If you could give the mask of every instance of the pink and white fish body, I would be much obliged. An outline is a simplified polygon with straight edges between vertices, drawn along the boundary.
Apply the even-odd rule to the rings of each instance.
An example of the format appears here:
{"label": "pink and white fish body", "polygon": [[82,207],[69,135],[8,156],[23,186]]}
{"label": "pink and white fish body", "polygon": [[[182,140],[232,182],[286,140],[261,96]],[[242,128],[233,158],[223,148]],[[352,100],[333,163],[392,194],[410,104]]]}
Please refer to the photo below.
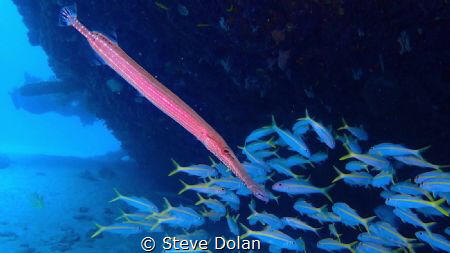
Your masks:
{"label": "pink and white fish body", "polygon": [[234,173],[237,177],[241,179],[257,198],[266,202],[268,201],[268,196],[264,189],[251,178],[221,135],[214,130],[210,125],[182,100],[156,79],[129,56],[114,42],[101,33],[89,31],[85,26],[78,21],[74,7],[63,7],[60,14],[61,21],[67,25],[72,26],[82,34],[88,41],[91,46],[104,61],[130,84],[140,92],[145,97],[157,107],[181,125],[198,139],[211,152]]}

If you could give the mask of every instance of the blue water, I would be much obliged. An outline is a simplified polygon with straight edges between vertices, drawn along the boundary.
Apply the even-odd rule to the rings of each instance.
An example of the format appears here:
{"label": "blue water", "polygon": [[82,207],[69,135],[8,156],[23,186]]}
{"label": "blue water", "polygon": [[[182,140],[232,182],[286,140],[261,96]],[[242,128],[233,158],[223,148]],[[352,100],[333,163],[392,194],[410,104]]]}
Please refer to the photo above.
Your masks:
{"label": "blue water", "polygon": [[[328,3],[265,2],[258,5],[239,1],[198,3],[182,1],[143,1],[128,6],[115,3],[109,9],[101,2],[77,1],[80,21],[90,29],[105,33],[141,65],[189,104],[220,132],[241,161],[262,166],[262,178],[253,170],[249,173],[272,194],[269,203],[259,201],[242,185],[229,192],[237,192],[240,204],[226,204],[227,213],[252,230],[275,234],[265,222],[254,224],[248,219],[253,210],[274,214],[276,220],[295,216],[318,230],[317,234],[288,227],[279,228],[300,251],[302,238],[308,253],[323,253],[316,245],[320,239],[333,238],[328,224],[335,224],[343,244],[353,243],[365,226],[346,226],[350,221],[320,221],[294,211],[293,204],[301,198],[317,207],[327,206],[327,213],[333,216],[333,203],[346,203],[363,218],[378,216],[368,226],[382,220],[389,223],[412,242],[415,252],[439,252],[414,234],[422,229],[400,221],[392,212],[392,206],[380,214],[378,206],[386,207],[381,193],[384,189],[371,186],[357,186],[338,180],[329,191],[332,203],[322,193],[298,194],[272,186],[297,174],[307,178],[312,185],[326,189],[337,175],[333,165],[343,172],[346,161],[338,159],[348,153],[342,144],[344,130],[338,130],[344,116],[351,126],[361,127],[368,132],[369,139],[359,141],[363,154],[376,144],[390,142],[416,149],[431,145],[418,160],[438,164],[449,164],[448,140],[449,84],[449,37],[442,34],[449,26],[449,3],[426,4],[403,11],[370,3],[358,5],[347,1]],[[156,242],[155,252],[162,252],[163,237],[185,236],[190,232],[189,239],[206,240],[221,236],[236,241],[227,224],[226,215],[196,204],[198,197],[192,190],[179,195],[183,186],[179,179],[193,185],[215,180],[207,177],[200,178],[181,172],[168,176],[175,167],[172,158],[183,166],[199,165],[216,179],[233,177],[229,171],[212,167],[208,156],[215,158],[196,139],[147,101],[110,68],[100,63],[84,38],[71,27],[58,27],[57,16],[60,6],[46,1],[7,1],[1,1],[0,38],[0,251],[8,253],[59,252],[83,253],[106,252],[123,253],[145,252],[141,245],[143,237],[152,236]],[[256,162],[254,156],[262,153],[245,154],[237,146],[253,147],[244,140],[253,130],[270,125],[273,113],[281,130],[289,130],[305,113],[307,107],[312,118],[332,133],[336,147],[328,147],[310,127],[305,134],[296,134],[291,138],[301,138],[312,153],[326,155],[325,161],[306,161],[305,165],[287,165],[293,172],[280,171],[290,156],[305,155],[286,139],[286,133],[272,132],[261,138],[272,153]],[[377,157],[391,165],[395,173],[385,189],[404,181],[413,182],[417,175],[434,169],[408,165],[393,157]],[[426,215],[413,208],[423,222],[437,222],[431,229],[435,238],[449,240],[450,218],[438,214]],[[186,212],[152,213],[145,208],[153,204],[162,212],[167,206],[163,199],[168,199],[173,206],[192,208],[193,212],[186,218]],[[262,248],[253,252],[294,252],[288,246],[272,242],[278,249],[261,239]],[[400,17],[393,26],[371,22],[372,14]],[[433,199],[445,198],[442,208],[449,211],[449,194],[432,194]],[[165,224],[152,231],[155,220],[166,222],[165,218],[176,219],[176,225]],[[122,212],[147,217],[125,219],[119,218]],[[351,247],[359,253],[376,252],[363,250],[363,243]],[[114,201],[115,189],[128,197]],[[201,195],[226,202],[219,194]],[[378,170],[373,166],[366,170],[372,176],[378,175]],[[212,252],[247,252],[229,249]],[[99,227],[107,230],[93,237]],[[407,247],[396,246],[386,253]],[[240,236],[246,232],[238,224]],[[114,230],[114,225],[128,228]],[[438,168],[448,172],[447,165]],[[209,190],[219,186],[206,185]],[[397,8],[406,7],[399,2]],[[450,243],[445,249],[450,253]]]}

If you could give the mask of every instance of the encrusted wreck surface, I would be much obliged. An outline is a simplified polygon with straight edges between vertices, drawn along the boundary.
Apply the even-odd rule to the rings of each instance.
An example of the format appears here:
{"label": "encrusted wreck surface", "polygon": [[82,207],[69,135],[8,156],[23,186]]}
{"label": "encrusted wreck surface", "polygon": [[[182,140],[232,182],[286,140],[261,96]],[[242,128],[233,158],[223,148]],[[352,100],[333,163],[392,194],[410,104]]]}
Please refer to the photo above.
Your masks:
{"label": "encrusted wreck surface", "polygon": [[[410,1],[363,1],[345,4],[350,1],[262,1],[204,1],[84,0],[77,2],[79,19],[90,29],[116,35],[119,45],[133,58],[194,108],[227,139],[232,147],[240,145],[246,134],[256,127],[269,123],[271,113],[286,122],[303,115],[304,107],[337,126],[342,115],[354,124],[362,124],[379,139],[388,139],[418,147],[431,144],[438,149],[450,142],[448,134],[448,120],[437,116],[448,114],[450,109],[450,42],[447,34],[450,30],[449,1],[414,3]],[[168,159],[173,157],[183,163],[206,162],[208,154],[202,145],[172,120],[146,101],[108,67],[94,64],[95,56],[83,37],[73,29],[57,26],[59,8],[72,2],[60,0],[14,0],[29,29],[29,39],[32,44],[42,46],[48,55],[50,65],[60,81],[76,83],[76,87],[85,94],[89,109],[108,126],[122,143],[124,149],[155,177],[165,177],[171,166]],[[433,160],[444,160],[445,153]],[[406,136],[416,136],[413,140]]]}

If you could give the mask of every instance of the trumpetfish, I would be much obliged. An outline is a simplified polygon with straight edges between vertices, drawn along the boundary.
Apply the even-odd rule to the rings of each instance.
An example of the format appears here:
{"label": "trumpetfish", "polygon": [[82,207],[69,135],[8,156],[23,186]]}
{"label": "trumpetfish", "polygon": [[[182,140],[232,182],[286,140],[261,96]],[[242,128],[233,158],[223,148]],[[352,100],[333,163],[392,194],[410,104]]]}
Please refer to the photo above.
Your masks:
{"label": "trumpetfish", "polygon": [[114,42],[101,33],[89,30],[77,19],[76,5],[71,6],[62,8],[60,12],[60,22],[64,25],[73,27],[85,37],[92,48],[113,70],[121,76],[141,94],[162,111],[173,119],[193,135],[212,153],[234,173],[237,177],[241,179],[248,189],[252,191],[253,195],[259,199],[266,202],[269,200],[267,192],[251,178],[234,153],[220,134],[212,127],[186,103],[155,78],[121,49],[118,44]]}

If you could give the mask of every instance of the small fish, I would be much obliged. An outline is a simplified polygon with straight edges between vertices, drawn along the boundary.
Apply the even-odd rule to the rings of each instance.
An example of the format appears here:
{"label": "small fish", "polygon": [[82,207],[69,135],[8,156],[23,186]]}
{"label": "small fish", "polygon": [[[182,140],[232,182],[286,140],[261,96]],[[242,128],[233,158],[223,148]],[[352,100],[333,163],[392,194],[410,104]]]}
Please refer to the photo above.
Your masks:
{"label": "small fish", "polygon": [[156,1],[154,2],[156,6],[163,10],[167,11],[170,9],[165,5],[160,2]]}
{"label": "small fish", "polygon": [[375,216],[367,218],[363,218],[358,215],[358,213],[347,204],[342,202],[339,202],[334,204],[333,205],[332,207],[333,213],[337,214],[341,219],[341,222],[345,224],[346,225],[353,226],[358,224],[363,225],[366,229],[369,232],[368,223],[375,218]]}
{"label": "small fish", "polygon": [[270,227],[270,229],[275,230],[281,229],[285,226],[283,222],[276,216],[272,214],[265,212],[260,213],[255,210],[255,205],[253,201],[249,204],[249,207],[252,213],[251,215],[247,217],[247,221],[248,220],[250,225],[254,225],[258,222],[259,222],[264,225],[266,225]]}
{"label": "small fish", "polygon": [[336,227],[334,223],[330,223],[328,226],[328,227],[330,234],[331,235],[338,239],[339,242],[341,242],[340,236],[343,234],[339,234],[337,231]]}
{"label": "small fish", "polygon": [[436,194],[437,196],[438,197],[446,199],[447,204],[449,204],[450,206],[450,192],[441,192]]}
{"label": "small fish", "polygon": [[337,215],[332,212],[324,211],[323,212],[315,214],[312,214],[308,215],[308,217],[316,220],[320,223],[322,224],[325,223],[333,223],[340,222],[341,220],[341,218]]}
{"label": "small fish", "polygon": [[371,234],[372,235],[380,237],[384,239],[389,240],[394,242],[399,246],[403,247],[407,247],[411,251],[409,252],[413,252],[411,242],[415,240],[413,239],[407,238],[400,234],[394,227],[389,224],[385,222],[380,221],[369,225],[369,230]]}
{"label": "small fish", "polygon": [[428,191],[425,190],[419,187],[413,183],[406,181],[404,182],[399,182],[395,184],[390,187],[390,190],[401,194],[405,194],[417,196],[425,196],[429,199],[433,199],[432,198]]}
{"label": "small fish", "polygon": [[108,202],[114,202],[120,200],[124,201],[124,202],[133,207],[137,209],[141,212],[145,212],[150,213],[158,212],[158,209],[156,205],[150,201],[144,198],[132,196],[125,196],[118,192],[119,191],[115,188],[114,187],[114,192],[115,192],[117,196],[113,199]]}
{"label": "small fish", "polygon": [[318,137],[321,142],[326,144],[330,149],[334,149],[335,145],[335,141],[332,134],[331,135],[330,131],[321,124],[311,118],[308,113],[307,108],[305,111],[305,117],[297,120],[303,120],[307,121],[312,128],[316,133]]}
{"label": "small fish", "polygon": [[210,168],[211,167],[218,171],[219,174],[223,177],[229,177],[233,176],[231,170],[222,163],[216,163],[210,156],[209,158],[211,162]]}
{"label": "small fish", "polygon": [[391,253],[392,251],[391,249],[377,244],[371,243],[366,243],[362,242],[364,243],[359,243],[356,248],[356,252],[361,253]]}
{"label": "small fish", "polygon": [[426,172],[418,175],[415,179],[415,183],[419,184],[429,179],[442,178],[449,178],[450,180],[450,173],[438,171],[433,171],[429,172]]}
{"label": "small fish", "polygon": [[142,220],[138,221],[129,219],[130,218],[125,218],[125,221],[123,221],[123,224],[135,225],[139,226],[144,230],[147,232],[163,232],[163,230],[161,226],[154,227],[156,220],[151,219],[147,220]]}
{"label": "small fish", "polygon": [[313,154],[312,154],[309,160],[314,163],[320,163],[326,161],[328,158],[328,154],[323,152],[318,152]]}
{"label": "small fish", "polygon": [[265,137],[275,132],[275,130],[270,126],[264,126],[253,131],[247,136],[245,142],[246,144],[260,139]]}
{"label": "small fish", "polygon": [[244,162],[243,165],[246,170],[250,175],[250,176],[254,178],[261,177],[267,177],[267,175],[270,170],[270,168],[267,163],[264,162],[260,163],[252,163]]}
{"label": "small fish", "polygon": [[358,161],[349,161],[351,162],[346,163],[345,168],[347,171],[351,171],[351,172],[355,171],[359,171],[364,170],[368,171],[368,165],[362,162]]}
{"label": "small fish", "polygon": [[405,208],[395,208],[393,212],[398,217],[405,223],[408,223],[416,227],[420,227],[424,229],[427,233],[431,234],[430,227],[431,227],[436,224],[435,222],[425,223],[414,213],[409,209]]}
{"label": "small fish", "polygon": [[201,178],[213,177],[217,176],[218,172],[213,168],[210,166],[202,164],[197,165],[185,166],[181,166],[173,159],[172,158],[172,163],[174,164],[176,168],[168,174],[171,176],[178,173],[179,172],[183,172],[189,175],[197,176]]}
{"label": "small fish", "polygon": [[238,146],[238,148],[242,150],[243,153],[251,163],[259,165],[264,167],[267,166],[263,158],[255,155],[254,153],[249,151],[245,146],[243,147]]}
{"label": "small fish", "polygon": [[212,185],[224,188],[230,190],[238,190],[244,188],[245,188],[245,186],[241,180],[235,177],[231,176],[232,177],[211,178],[210,177],[208,182],[211,186]]}
{"label": "small fish", "polygon": [[373,178],[372,183],[371,181],[372,186],[379,188],[385,188],[389,185],[393,183],[393,175],[392,173],[384,172],[383,171],[379,173],[374,177]]}
{"label": "small fish", "polygon": [[[416,208],[415,211],[425,216],[426,217],[430,218],[439,217],[444,217],[445,215],[441,212],[432,207],[423,207],[421,208]],[[445,207],[441,207],[448,213],[450,213],[450,209]]]}
{"label": "small fish", "polygon": [[291,58],[291,54],[290,50],[280,50],[278,51],[277,64],[281,71],[282,70],[284,71],[286,69],[289,62],[290,56]]}
{"label": "small fish", "polygon": [[184,187],[183,189],[179,191],[178,195],[182,194],[183,193],[188,190],[191,190],[210,195],[222,195],[226,193],[226,190],[222,187],[212,186],[208,183],[202,183],[194,185],[189,185],[184,182],[185,181],[180,180]]}
{"label": "small fish", "polygon": [[338,173],[338,176],[331,182],[333,183],[337,182],[337,181],[342,179],[344,182],[352,186],[359,186],[368,187],[372,182],[373,178],[369,173],[363,172],[354,172],[347,174],[344,173],[340,171],[337,167],[333,166],[334,170]]}
{"label": "small fish", "polygon": [[178,228],[189,229],[193,227],[203,225],[204,221],[203,217],[201,215],[201,222],[194,222],[193,220],[187,219],[184,217],[165,215],[155,215],[155,214],[150,217],[147,218],[149,219],[153,219],[155,222],[151,229],[153,231],[157,228],[164,224],[171,227],[176,228]]}
{"label": "small fish", "polygon": [[448,235],[450,235],[450,227],[448,227],[443,231]]}
{"label": "small fish", "polygon": [[245,233],[239,239],[244,239],[248,237],[254,237],[258,239],[263,242],[267,243],[270,245],[280,249],[284,249],[298,251],[300,248],[299,242],[287,235],[278,230],[274,230],[266,229],[262,231],[255,231],[251,230],[241,223],[241,227],[244,229]]}
{"label": "small fish", "polygon": [[272,168],[279,173],[287,176],[292,177],[296,179],[302,179],[303,177],[304,176],[294,173],[288,166],[287,167],[283,161],[280,161],[276,159],[275,159],[268,161],[268,165]]}
{"label": "small fish", "polygon": [[121,212],[121,215],[116,218],[116,220],[122,220],[122,219],[126,220],[141,221],[145,220],[148,215],[148,213],[127,213],[121,209],[118,210]]}
{"label": "small fish", "polygon": [[165,206],[166,206],[164,210],[159,213],[155,213],[148,216],[147,219],[150,219],[164,217],[175,217],[183,219],[188,220],[194,224],[199,225],[203,224],[203,218],[193,209],[189,207],[186,207],[181,205],[177,207],[175,207],[170,203],[168,199],[164,197]]}
{"label": "small fish", "polygon": [[239,228],[237,224],[238,218],[239,218],[239,214],[233,217],[234,216],[230,216],[228,212],[227,213],[226,218],[228,227],[231,233],[235,235],[235,236],[239,236],[240,235]]}
{"label": "small fish", "polygon": [[372,155],[381,156],[406,156],[410,155],[415,156],[420,158],[421,157],[421,153],[431,147],[432,146],[428,146],[420,149],[413,150],[415,149],[410,149],[399,144],[387,143],[381,143],[370,148],[368,152],[368,154]]}
{"label": "small fish", "polygon": [[275,140],[274,143],[277,147],[289,147],[289,145],[285,142],[284,142],[282,138],[279,138]]}
{"label": "small fish", "polygon": [[225,194],[219,195],[219,198],[226,203],[232,208],[234,209],[238,209],[240,205],[240,200],[239,198],[234,192],[230,191],[226,191]]}
{"label": "small fish", "polygon": [[304,167],[305,164],[309,164],[312,166],[314,166],[311,162],[310,160],[306,159],[299,155],[293,155],[289,157],[285,160],[285,165],[289,167],[298,166],[305,168]]}
{"label": "small fish", "polygon": [[[304,91],[307,97],[313,99],[315,96],[315,94],[312,86],[311,86],[307,88],[304,88]],[[288,28],[290,26],[287,26],[287,29],[288,31],[292,29]]]}
{"label": "small fish", "polygon": [[323,206],[318,208],[313,206],[312,204],[308,202],[303,199],[298,199],[294,204],[294,209],[301,214],[306,214],[306,215],[322,213],[323,209],[326,208],[326,205]]}
{"label": "small fish", "polygon": [[297,136],[301,136],[306,133],[309,129],[309,125],[310,126],[308,121],[299,119],[293,126],[292,128],[292,132]]}
{"label": "small fish", "polygon": [[190,232],[184,231],[184,233],[182,234],[176,235],[175,237],[180,240],[202,240],[205,238],[209,238],[209,233],[206,231],[202,229],[201,229],[188,233]]}
{"label": "small fish", "polygon": [[34,208],[41,209],[43,209],[45,206],[45,199],[43,195],[39,194],[36,192],[35,192],[31,194],[30,199]]}
{"label": "small fish", "polygon": [[235,5],[231,4],[230,7],[229,6],[226,10],[226,12],[232,12],[234,10],[234,6]]}
{"label": "small fish", "polygon": [[397,195],[397,193],[389,190],[385,190],[381,192],[380,195],[382,198],[387,199],[395,195]]}
{"label": "small fish", "polygon": [[216,222],[221,220],[221,218],[225,216],[225,213],[223,213],[215,212],[214,210],[210,211],[209,211],[205,209],[204,208],[202,212],[200,212],[202,216],[210,219],[211,221]]}
{"label": "small fish", "polygon": [[345,130],[349,131],[352,135],[359,139],[359,140],[366,141],[368,140],[368,135],[366,131],[362,128],[354,127],[350,127],[344,119],[342,117],[343,125],[343,126],[337,129],[340,130]]}
{"label": "small fish", "polygon": [[415,233],[416,237],[422,241],[423,241],[429,244],[434,250],[438,249],[442,250],[446,252],[450,252],[450,241],[443,236],[439,234],[433,233],[429,234],[423,231],[420,231]]}
{"label": "small fish", "polygon": [[362,149],[360,145],[359,144],[357,139],[350,136],[347,136],[348,135],[344,134],[343,140],[341,140],[343,144],[345,144],[352,152],[357,153],[362,153]]}
{"label": "small fish", "polygon": [[340,158],[339,160],[345,160],[350,158],[354,158],[366,164],[374,167],[379,170],[384,171],[388,171],[388,172],[392,171],[392,167],[388,160],[385,159],[381,157],[364,154],[360,154],[352,152],[344,143],[344,147],[348,150],[348,154]]}
{"label": "small fish", "polygon": [[297,252],[306,253],[306,245],[304,240],[300,237],[296,240],[298,247],[296,251]]}
{"label": "small fish", "polygon": [[374,212],[378,218],[382,221],[386,222],[393,226],[393,227],[398,228],[401,222],[401,221],[393,212],[395,208],[391,206],[383,205],[378,205],[374,210]]}
{"label": "small fish", "polygon": [[277,150],[272,151],[268,150],[258,150],[260,151],[253,152],[253,154],[254,156],[259,158],[262,159],[266,159],[270,157],[275,156],[279,158],[279,155],[277,154]]}
{"label": "small fish", "polygon": [[442,168],[445,168],[450,167],[450,165],[439,165],[433,164],[423,159],[415,156],[394,156],[395,159],[403,163],[408,165],[413,166],[424,168],[428,168],[436,170],[441,171]]}
{"label": "small fish", "polygon": [[284,180],[276,182],[272,187],[273,190],[280,192],[284,192],[290,195],[296,195],[321,194],[323,195],[332,202],[332,200],[328,192],[334,185],[334,184],[324,188],[319,188],[313,185],[307,181],[298,180],[294,179],[286,179],[288,180]]}
{"label": "small fish", "polygon": [[356,241],[354,242],[349,244],[345,244],[335,240],[331,238],[324,238],[326,239],[319,240],[317,243],[317,248],[327,251],[339,251],[347,249],[353,253],[355,253],[355,251],[352,247],[358,242]]}
{"label": "small fish", "polygon": [[371,243],[389,247],[399,247],[399,243],[393,240],[391,240],[388,238],[383,238],[367,232],[363,233],[360,233],[357,238],[360,242]]}
{"label": "small fish", "polygon": [[[182,248],[184,249],[180,249],[180,247],[171,247],[171,249],[164,250],[163,252],[166,253],[177,253],[181,252],[198,253],[213,253],[213,251],[206,249],[201,248],[198,244],[194,246],[192,245],[194,244],[189,244],[185,247]],[[169,241],[172,241],[172,237],[167,237]],[[182,241],[180,240],[179,240],[178,236],[176,236],[177,242]],[[172,242],[172,245],[180,245],[173,242]],[[194,241],[199,241],[203,239],[198,239]],[[208,238],[206,237],[201,237],[204,238]],[[190,240],[193,241],[195,240]]]}
{"label": "small fish", "polygon": [[[272,179],[275,174],[275,172],[270,173],[272,174],[266,175],[252,176],[253,180],[257,183],[261,184],[265,184],[268,180],[269,181],[273,182],[273,179]],[[267,194],[270,195],[270,193]]]}
{"label": "small fish", "polygon": [[226,213],[226,207],[219,201],[215,199],[210,198],[208,199],[203,198],[200,194],[197,194],[198,198],[199,196],[199,201],[198,201],[194,204],[197,205],[203,204],[213,211],[219,213]]}
{"label": "small fish", "polygon": [[236,191],[236,194],[242,196],[249,196],[251,195],[251,191],[249,189],[245,188],[241,189],[240,189]]}
{"label": "small fish", "polygon": [[280,196],[277,196],[275,195],[270,192],[269,193],[268,199],[269,198],[271,200],[273,200],[277,202],[278,205],[278,201]]}
{"label": "small fish", "polygon": [[274,116],[272,114],[272,128],[279,136],[279,137],[283,139],[283,141],[287,143],[291,149],[297,152],[307,158],[309,158],[311,154],[308,148],[304,142],[301,138],[297,137],[288,131],[279,128],[276,124]]}
{"label": "small fish", "polygon": [[177,10],[179,14],[183,16],[187,16],[189,15],[189,11],[187,7],[185,5],[179,4],[177,6]]}
{"label": "small fish", "polygon": [[206,28],[211,27],[211,25],[207,23],[200,23],[196,24],[196,27],[199,28]]}
{"label": "small fish", "polygon": [[284,224],[294,229],[296,229],[314,232],[318,237],[319,235],[317,231],[321,228],[315,228],[302,221],[299,219],[292,217],[285,217],[281,219]]}
{"label": "small fish", "polygon": [[436,201],[427,201],[420,198],[420,197],[401,194],[398,195],[396,195],[389,197],[391,198],[386,199],[386,204],[391,206],[403,208],[415,208],[432,207],[444,214],[445,216],[449,216],[449,213],[439,205],[445,202],[445,199],[440,199]]}
{"label": "small fish", "polygon": [[130,224],[126,224],[118,223],[119,224],[115,224],[108,226],[102,226],[98,224],[94,224],[96,225],[98,229],[95,233],[91,235],[91,238],[94,238],[104,232],[106,232],[118,234],[125,236],[142,233],[143,231],[141,227],[137,225]]}
{"label": "small fish", "polygon": [[420,184],[420,188],[433,193],[433,194],[444,193],[450,193],[450,178],[433,178],[435,179],[430,179],[425,181]]}
{"label": "small fish", "polygon": [[272,148],[276,148],[275,144],[274,143],[274,137],[272,137],[272,138],[266,141],[260,140],[255,141],[247,145],[246,144],[246,149],[250,152],[254,153],[254,152],[258,151]]}

